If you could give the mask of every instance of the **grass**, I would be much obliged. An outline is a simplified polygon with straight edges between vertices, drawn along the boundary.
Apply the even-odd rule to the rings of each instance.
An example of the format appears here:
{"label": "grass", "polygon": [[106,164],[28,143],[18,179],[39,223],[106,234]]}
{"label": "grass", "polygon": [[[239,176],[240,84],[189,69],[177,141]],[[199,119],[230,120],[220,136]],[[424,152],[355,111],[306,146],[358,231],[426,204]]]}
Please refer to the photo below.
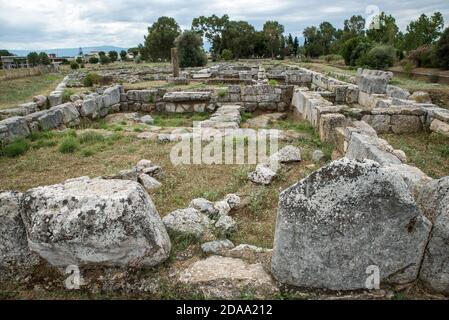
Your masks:
{"label": "grass", "polygon": [[431,133],[421,132],[423,133],[403,134],[385,134],[381,137],[385,139],[396,149],[401,149],[407,154],[408,164],[413,165],[419,168],[428,175],[433,178],[440,178],[449,175],[449,138],[437,133]]}
{"label": "grass", "polygon": [[12,158],[17,157],[24,154],[29,150],[30,146],[29,142],[24,139],[20,139],[6,145],[0,149],[0,155]]}
{"label": "grass", "polygon": [[59,146],[58,150],[62,153],[73,153],[77,150],[79,149],[79,145],[78,140],[74,137],[70,136],[66,136],[68,137],[65,137]]}
{"label": "grass", "polygon": [[63,74],[46,74],[42,75],[17,79],[0,81],[0,109],[12,108],[21,103],[30,102],[33,96],[41,94],[48,95],[57,85],[63,78]]}
{"label": "grass", "polygon": [[172,114],[159,114],[153,116],[155,126],[166,127],[192,127],[194,121],[202,121],[207,119],[210,117],[210,113],[204,112],[202,113],[186,113],[178,114],[180,113]]}

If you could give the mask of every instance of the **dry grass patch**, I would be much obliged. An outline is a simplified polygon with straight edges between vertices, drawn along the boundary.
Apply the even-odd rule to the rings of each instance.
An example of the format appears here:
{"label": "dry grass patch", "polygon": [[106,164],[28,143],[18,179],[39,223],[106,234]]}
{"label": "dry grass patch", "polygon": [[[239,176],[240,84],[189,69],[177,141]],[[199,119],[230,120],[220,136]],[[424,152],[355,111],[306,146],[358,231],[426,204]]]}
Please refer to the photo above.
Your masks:
{"label": "dry grass patch", "polygon": [[63,78],[63,74],[46,74],[42,75],[17,79],[0,81],[0,109],[12,108],[21,103],[30,102],[33,96],[41,94],[43,95],[47,95],[54,90],[57,85]]}
{"label": "dry grass patch", "polygon": [[404,134],[385,134],[381,137],[385,139],[396,149],[402,149],[406,154],[408,159],[408,163],[419,168],[432,178],[440,178],[449,175],[449,138],[437,133],[432,133],[420,132],[422,133]]}

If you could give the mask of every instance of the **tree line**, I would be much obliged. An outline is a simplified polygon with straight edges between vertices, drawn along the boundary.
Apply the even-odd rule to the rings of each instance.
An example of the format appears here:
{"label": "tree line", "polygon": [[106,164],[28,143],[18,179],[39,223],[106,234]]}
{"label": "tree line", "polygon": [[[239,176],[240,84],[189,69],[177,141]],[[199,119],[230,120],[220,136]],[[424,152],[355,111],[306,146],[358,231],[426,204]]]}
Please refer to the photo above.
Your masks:
{"label": "tree line", "polygon": [[[389,68],[398,61],[418,67],[434,67],[449,68],[449,28],[444,29],[444,21],[441,12],[436,12],[430,16],[423,14],[417,19],[409,23],[405,32],[401,32],[393,16],[382,12],[367,27],[365,19],[359,15],[354,15],[344,21],[343,28],[336,28],[329,22],[324,21],[317,26],[309,26],[303,30],[304,44],[300,45],[298,37],[294,37],[290,34],[286,35],[284,26],[276,21],[266,21],[260,31],[246,21],[233,21],[226,15],[201,16],[193,19],[190,30],[182,32],[175,19],[168,17],[161,17],[148,28],[148,33],[144,38],[144,42],[135,49],[145,61],[168,61],[170,57],[170,50],[176,43],[176,39],[185,35],[195,40],[187,58],[202,65],[204,59],[201,47],[203,38],[209,42],[212,60],[226,60],[242,58],[275,58],[282,59],[287,56],[316,58],[321,57],[330,60],[342,58],[348,66],[366,66],[381,69]],[[178,39],[178,43],[187,43]]]}

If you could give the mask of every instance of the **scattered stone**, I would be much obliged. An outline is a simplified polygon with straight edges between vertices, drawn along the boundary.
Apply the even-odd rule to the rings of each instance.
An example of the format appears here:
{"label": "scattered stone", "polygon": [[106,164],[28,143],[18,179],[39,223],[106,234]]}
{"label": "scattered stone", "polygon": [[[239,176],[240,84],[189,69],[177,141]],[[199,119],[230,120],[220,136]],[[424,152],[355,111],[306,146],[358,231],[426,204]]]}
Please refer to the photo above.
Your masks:
{"label": "scattered stone", "polygon": [[159,188],[163,185],[161,183],[154,178],[146,174],[143,173],[139,175],[138,179],[139,183],[141,183],[147,192],[151,192],[151,191]]}
{"label": "scattered stone", "polygon": [[221,215],[215,224],[215,226],[219,231],[221,233],[225,234],[229,234],[237,230],[237,224],[235,220],[231,217],[227,215]]}
{"label": "scattered stone", "polygon": [[202,244],[201,247],[202,251],[207,254],[219,254],[225,250],[231,249],[234,248],[234,245],[230,240],[226,239],[224,240],[219,240],[207,242]]}
{"label": "scattered stone", "polygon": [[214,203],[206,199],[202,198],[195,198],[190,202],[189,207],[191,207],[199,211],[204,214],[208,215],[210,218],[214,217],[219,213],[219,209],[214,206]]}
{"label": "scattered stone", "polygon": [[281,163],[296,162],[302,161],[301,160],[301,152],[299,148],[289,145],[280,150],[276,153],[271,156],[271,160],[276,160]]}
{"label": "scattered stone", "polygon": [[146,115],[142,117],[138,120],[141,122],[147,124],[152,124],[154,123],[154,119],[149,115]]}
{"label": "scattered stone", "polygon": [[259,164],[256,166],[256,170],[248,174],[248,176],[249,180],[257,184],[262,184],[267,185],[271,183],[274,179],[276,177],[276,173],[264,164]]}
{"label": "scattered stone", "polygon": [[237,208],[240,205],[241,201],[240,197],[238,195],[234,194],[227,194],[224,198],[224,199],[229,205],[231,209]]}
{"label": "scattered stone", "polygon": [[414,100],[419,103],[432,103],[432,101],[430,96],[428,92],[419,91],[415,91],[409,98],[410,100]]}
{"label": "scattered stone", "polygon": [[29,247],[54,266],[80,265],[127,266],[131,265],[145,267],[155,266],[168,258],[171,246],[169,237],[154,205],[150,198],[141,185],[135,182],[123,180],[107,180],[99,178],[91,179],[87,177],[68,180],[62,184],[35,188],[27,191],[24,195],[22,217],[27,231]]}
{"label": "scattered stone", "polygon": [[354,161],[343,158],[322,168],[281,193],[280,197],[272,262],[272,273],[282,283],[300,287],[342,290],[366,289],[367,266],[374,265],[380,269],[381,283],[399,284],[408,283],[416,280],[431,227],[429,220],[421,214],[406,184],[400,175],[383,168],[376,162],[368,160],[362,162]]}
{"label": "scattered stone", "polygon": [[197,210],[193,208],[185,208],[176,210],[167,215],[162,219],[166,228],[170,231],[175,233],[184,235],[193,236],[197,238],[201,238],[212,225],[212,221],[204,214]]}
{"label": "scattered stone", "polygon": [[180,272],[179,277],[180,282],[189,286],[196,290],[207,298],[226,299],[234,299],[241,298],[244,294],[251,293],[256,298],[266,298],[277,293],[278,290],[269,274],[263,268],[261,264],[249,264],[240,259],[216,256],[211,256],[206,259],[195,262],[188,268]]}
{"label": "scattered stone", "polygon": [[325,157],[324,153],[320,150],[314,150],[312,154],[312,160],[315,162],[319,162]]}
{"label": "scattered stone", "polygon": [[231,208],[227,200],[222,200],[214,203],[214,207],[218,213],[218,215],[219,217],[228,215],[228,214],[231,210]]}

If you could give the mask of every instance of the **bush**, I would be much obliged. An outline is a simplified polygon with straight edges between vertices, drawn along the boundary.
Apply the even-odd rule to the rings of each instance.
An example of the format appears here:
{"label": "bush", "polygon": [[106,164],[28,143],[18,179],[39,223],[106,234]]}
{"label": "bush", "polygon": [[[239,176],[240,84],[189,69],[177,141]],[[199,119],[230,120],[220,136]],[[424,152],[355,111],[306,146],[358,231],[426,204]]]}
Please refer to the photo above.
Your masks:
{"label": "bush", "polygon": [[104,64],[108,64],[112,61],[111,60],[108,56],[104,55],[100,55],[100,63],[104,65]]}
{"label": "bush", "polygon": [[346,65],[350,65],[354,66],[356,61],[361,56],[357,56],[353,55],[353,54],[355,50],[361,43],[366,42],[363,38],[359,37],[357,37],[346,41],[343,45],[341,50],[341,54],[344,60]]}
{"label": "bush", "polygon": [[222,98],[226,97],[228,93],[228,90],[226,89],[220,89],[218,92],[218,96]]}
{"label": "bush", "polygon": [[436,67],[438,64],[436,57],[434,48],[432,46],[426,45],[418,48],[414,50],[410,51],[409,56],[408,54],[408,59],[414,62],[416,66],[425,68],[429,68]]}
{"label": "bush", "polygon": [[91,87],[95,84],[97,84],[100,82],[101,78],[97,73],[91,72],[85,76],[85,77],[83,81],[84,86],[87,87]]}
{"label": "bush", "polygon": [[179,64],[181,68],[203,66],[207,64],[207,57],[202,47],[203,43],[202,39],[200,35],[193,31],[185,31],[175,40],[175,44],[178,49],[178,54]]}
{"label": "bush", "polygon": [[270,86],[274,86],[278,85],[278,81],[274,79],[272,79],[268,81],[268,83]]}
{"label": "bush", "polygon": [[449,28],[446,28],[442,34],[439,40],[436,45],[435,51],[436,57],[437,62],[440,67],[445,69],[449,69]]}
{"label": "bush", "polygon": [[98,64],[99,60],[97,57],[92,57],[90,58],[89,59],[89,63],[94,64]]}
{"label": "bush", "polygon": [[64,153],[71,153],[75,152],[78,148],[79,146],[78,142],[76,138],[72,136],[66,136],[61,143],[59,147],[59,152]]}
{"label": "bush", "polygon": [[20,139],[6,145],[0,150],[0,154],[1,154],[8,157],[16,157],[21,155],[25,153],[29,150],[30,147],[29,142],[23,139]]}
{"label": "bush", "polygon": [[62,94],[62,99],[63,103],[71,101],[70,100],[70,98],[73,93],[71,90],[65,89]]}
{"label": "bush", "polygon": [[360,60],[359,58],[359,64],[362,66],[367,66],[371,68],[383,70],[393,66],[396,60],[396,50],[392,46],[384,45],[379,45],[374,47],[367,52]]}
{"label": "bush", "polygon": [[76,61],[78,64],[82,64],[83,63],[83,59],[80,57],[78,57],[77,56]]}
{"label": "bush", "polygon": [[415,65],[412,61],[408,59],[405,59],[401,61],[401,66],[403,70],[407,75],[409,77],[411,77],[412,72],[415,67]]}
{"label": "bush", "polygon": [[233,59],[233,52],[229,49],[224,49],[221,54],[221,59],[226,60],[224,61],[229,61]]}
{"label": "bush", "polygon": [[79,69],[79,64],[75,61],[71,61],[70,64],[71,69],[75,70],[78,69]]}

